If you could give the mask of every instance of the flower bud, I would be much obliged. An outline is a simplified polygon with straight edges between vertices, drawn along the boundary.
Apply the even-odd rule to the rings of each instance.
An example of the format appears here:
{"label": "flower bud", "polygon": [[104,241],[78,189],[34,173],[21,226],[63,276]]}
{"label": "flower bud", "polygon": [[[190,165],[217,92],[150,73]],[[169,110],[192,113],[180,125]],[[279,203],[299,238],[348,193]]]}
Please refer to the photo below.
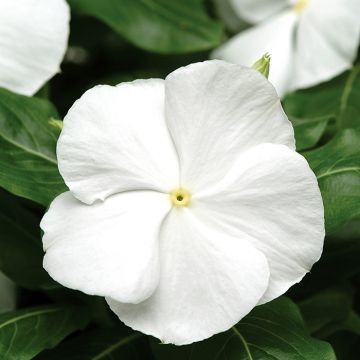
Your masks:
{"label": "flower bud", "polygon": [[270,65],[271,55],[267,53],[264,55],[257,61],[253,64],[252,68],[258,71],[267,78],[268,78],[270,69]]}
{"label": "flower bud", "polygon": [[59,120],[52,118],[48,121],[48,123],[60,132],[62,130],[63,126],[63,121],[61,120]]}

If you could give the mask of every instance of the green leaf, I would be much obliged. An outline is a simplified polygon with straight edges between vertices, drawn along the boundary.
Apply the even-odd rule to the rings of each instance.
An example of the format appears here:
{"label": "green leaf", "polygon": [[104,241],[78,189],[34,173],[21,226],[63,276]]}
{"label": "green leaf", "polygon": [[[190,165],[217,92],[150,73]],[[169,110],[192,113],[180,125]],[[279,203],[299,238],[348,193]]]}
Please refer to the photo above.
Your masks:
{"label": "green leaf", "polygon": [[310,148],[317,144],[324,133],[330,121],[335,120],[337,129],[352,128],[356,128],[360,126],[360,103],[358,100],[360,97],[360,63],[351,70],[341,75],[330,81],[309,89],[301,90],[287,96],[283,101],[284,108],[294,126],[297,143],[297,150],[302,150]]}
{"label": "green leaf", "polygon": [[229,331],[215,336],[208,340],[185,347],[177,347],[166,345],[153,344],[153,349],[157,360],[163,360],[203,359],[212,360],[312,360],[316,359],[327,360],[336,360],[335,355],[330,345],[325,342],[315,339],[309,336],[297,307],[290,299],[283,297],[266,304],[256,307],[253,311]]}
{"label": "green leaf", "polygon": [[294,116],[291,116],[290,119],[294,127],[295,136],[296,142],[296,147],[297,151],[301,151],[312,147],[317,144],[324,133],[329,123],[334,117],[332,114],[322,116],[310,118],[298,118]]}
{"label": "green leaf", "polygon": [[327,326],[340,323],[346,320],[352,311],[353,293],[351,286],[345,284],[342,286],[337,286],[326,289],[298,303],[306,324],[310,332],[318,337],[324,338],[319,336],[319,332],[324,332],[324,330]]}
{"label": "green leaf", "polygon": [[359,260],[360,256],[360,218],[356,218],[326,238],[324,255],[322,257],[319,266],[319,280],[322,284],[328,279],[332,282],[349,278],[360,272],[360,264]]}
{"label": "green leaf", "polygon": [[137,360],[150,359],[148,352],[149,351],[147,338],[143,335],[139,333],[130,332],[120,328],[113,328],[105,330],[95,330],[91,332],[83,334],[61,344],[57,347],[51,350],[45,352],[36,357],[36,360],[106,360],[110,359],[133,360]]}
{"label": "green leaf", "polygon": [[0,185],[10,192],[34,201],[46,206],[51,202],[53,198],[67,189],[58,171],[55,150],[58,135],[58,131],[49,124],[50,118],[59,118],[52,104],[45,100],[18,95],[0,88]]}
{"label": "green leaf", "polygon": [[339,281],[342,281],[360,273],[360,223],[360,219],[354,219],[336,232],[327,237],[325,243],[324,252],[319,263],[315,264],[314,271],[311,276],[316,284],[316,286],[319,290],[319,285],[329,285]]}
{"label": "green leaf", "polygon": [[52,289],[60,286],[52,280],[42,266],[43,256],[42,244],[40,235],[39,224],[40,219],[24,208],[20,205],[15,197],[8,194],[4,191],[0,189],[0,226],[1,230],[0,245],[0,270],[19,285],[32,289]]}
{"label": "green leaf", "polygon": [[72,10],[78,13],[96,17],[103,21],[115,31],[137,46],[147,50],[162,53],[181,53],[205,50],[212,48],[219,44],[222,38],[223,30],[221,25],[207,16],[200,0],[185,0],[179,1],[157,0],[69,0]]}
{"label": "green leaf", "polygon": [[27,360],[32,358],[45,349],[54,347],[67,336],[76,330],[84,328],[87,324],[89,319],[86,310],[76,307],[69,307],[57,305],[55,306],[46,306],[22,310],[0,315],[0,358],[3,360]]}
{"label": "green leaf", "polygon": [[360,214],[360,130],[348,129],[338,134],[335,138],[324,146],[313,151],[306,153],[305,155],[312,169],[315,173],[317,177],[322,195],[325,211],[325,216],[326,230],[328,234],[334,231]]}
{"label": "green leaf", "polygon": [[338,112],[338,128],[356,128],[360,127],[360,105],[359,101],[360,95],[360,62],[350,72],[346,73],[346,79],[342,91],[340,99],[340,104]]}

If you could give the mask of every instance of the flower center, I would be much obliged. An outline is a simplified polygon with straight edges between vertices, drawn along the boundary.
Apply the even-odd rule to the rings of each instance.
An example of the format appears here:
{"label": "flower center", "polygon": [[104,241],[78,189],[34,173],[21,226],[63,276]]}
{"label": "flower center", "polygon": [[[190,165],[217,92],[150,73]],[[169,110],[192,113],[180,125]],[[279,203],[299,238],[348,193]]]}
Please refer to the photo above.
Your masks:
{"label": "flower center", "polygon": [[302,12],[305,9],[309,2],[309,0],[297,0],[296,4],[294,6],[294,10],[298,13]]}
{"label": "flower center", "polygon": [[188,206],[191,200],[191,196],[190,192],[183,188],[177,188],[179,189],[175,189],[170,192],[170,199],[174,207],[183,207]]}

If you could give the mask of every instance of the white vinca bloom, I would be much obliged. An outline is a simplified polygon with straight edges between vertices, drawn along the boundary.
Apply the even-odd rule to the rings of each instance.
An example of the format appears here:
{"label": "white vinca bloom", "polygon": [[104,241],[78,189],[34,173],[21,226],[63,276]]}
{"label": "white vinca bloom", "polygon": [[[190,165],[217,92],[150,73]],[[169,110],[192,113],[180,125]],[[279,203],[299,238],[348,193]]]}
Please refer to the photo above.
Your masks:
{"label": "white vinca bloom", "polygon": [[73,105],[65,119],[57,150],[60,171],[70,190],[55,199],[41,222],[45,254],[44,267],[54,279],[65,286],[91,294],[105,296],[111,308],[125,324],[144,333],[152,335],[167,343],[188,344],[229,329],[257,305],[274,299],[303,278],[321,255],[324,235],[323,205],[316,178],[303,157],[295,152],[293,128],[283,111],[274,87],[258,71],[215,60],[190,65],[176,70],[165,79],[140,80],[115,86],[98,86],[88,91]]}
{"label": "white vinca bloom", "polygon": [[70,10],[65,0],[0,0],[0,86],[24,95],[33,95],[52,77],[59,71],[59,67],[66,50],[69,33]]}
{"label": "white vinca bloom", "polygon": [[272,65],[269,79],[275,86],[279,94],[283,95],[290,91],[313,86],[321,82],[328,80],[350,68],[356,57],[360,34],[360,0],[229,0],[239,16],[255,26],[238,34],[213,52],[212,57],[250,66],[267,51],[272,57]]}

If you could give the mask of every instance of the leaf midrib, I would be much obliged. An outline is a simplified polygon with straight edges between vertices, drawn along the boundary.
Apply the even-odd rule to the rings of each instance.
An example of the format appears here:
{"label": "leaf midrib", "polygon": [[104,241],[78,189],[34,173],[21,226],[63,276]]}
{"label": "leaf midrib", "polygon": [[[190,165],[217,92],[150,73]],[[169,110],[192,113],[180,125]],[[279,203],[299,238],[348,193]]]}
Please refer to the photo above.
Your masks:
{"label": "leaf midrib", "polygon": [[250,360],[254,360],[251,354],[251,352],[248,346],[247,342],[240,332],[235,328],[237,327],[232,327],[232,329],[236,336],[239,338],[243,345],[246,353],[249,359]]}
{"label": "leaf midrib", "polygon": [[318,180],[322,179],[329,176],[342,173],[349,172],[358,172],[360,175],[360,167],[348,167],[344,168],[336,170],[326,172],[318,176],[317,177]]}
{"label": "leaf midrib", "polygon": [[0,137],[5,141],[12,145],[13,146],[17,147],[28,153],[41,158],[44,160],[48,161],[57,166],[57,161],[39,152],[33,150],[24,146],[19,143],[12,140],[0,133]]}
{"label": "leaf midrib", "polygon": [[33,316],[37,316],[49,313],[52,313],[61,311],[60,307],[56,309],[47,309],[39,310],[21,315],[14,318],[8,319],[10,320],[3,322],[5,323],[0,324],[0,329],[1,329],[9,325],[25,319]]}

